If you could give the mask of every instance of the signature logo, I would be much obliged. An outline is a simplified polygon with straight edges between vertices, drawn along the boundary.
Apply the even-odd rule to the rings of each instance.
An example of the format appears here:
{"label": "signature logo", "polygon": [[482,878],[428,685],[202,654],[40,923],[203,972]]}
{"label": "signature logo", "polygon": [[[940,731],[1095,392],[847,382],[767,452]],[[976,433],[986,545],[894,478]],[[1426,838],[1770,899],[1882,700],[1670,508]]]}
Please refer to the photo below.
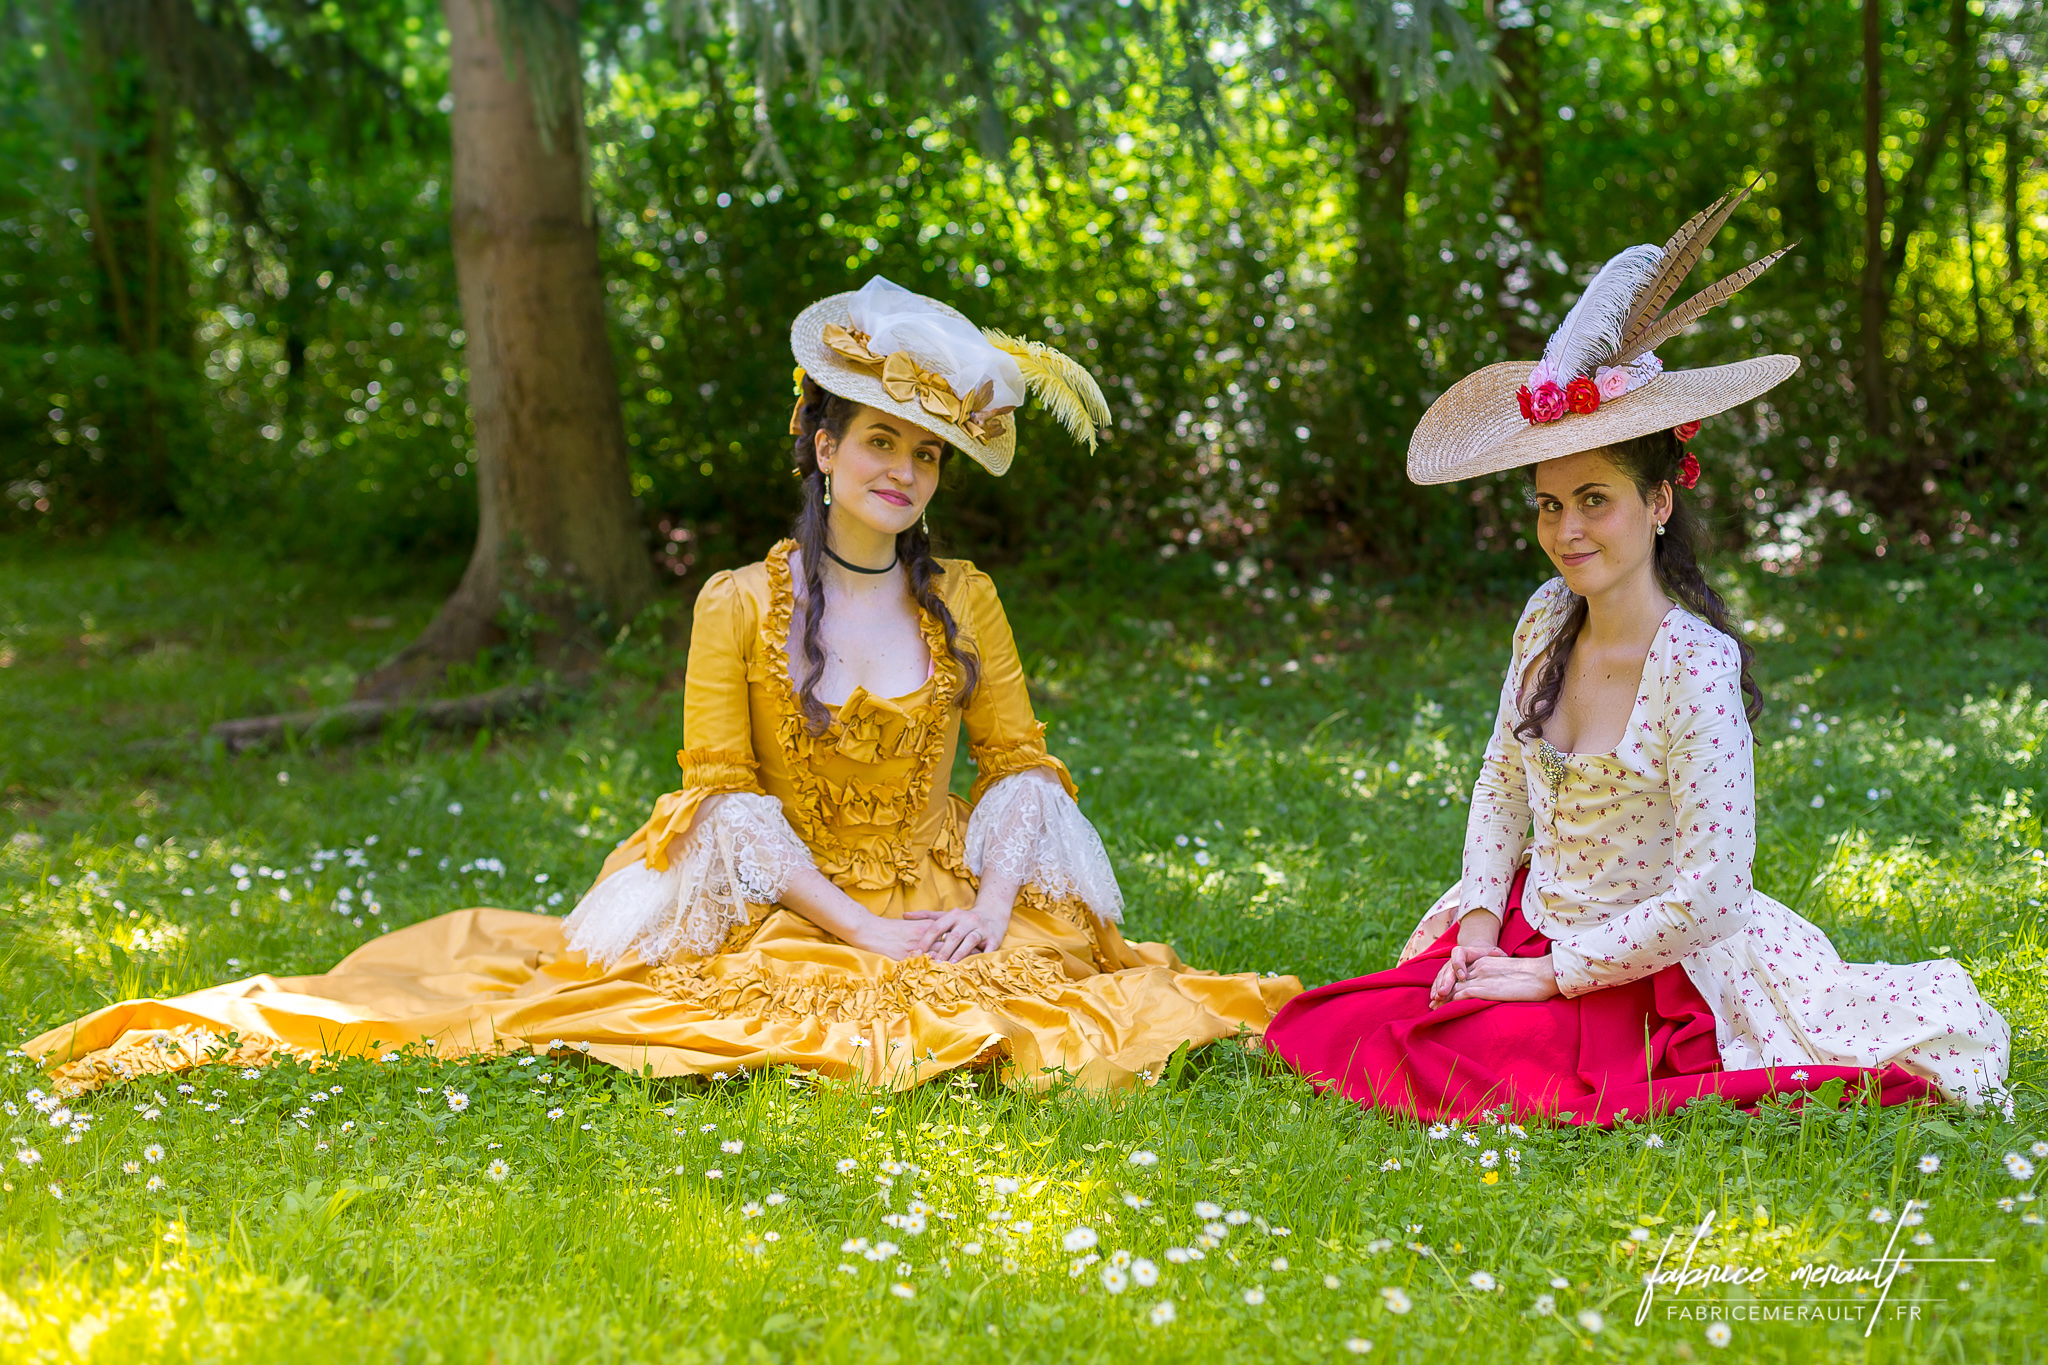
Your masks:
{"label": "signature logo", "polygon": [[[1899,1241],[1903,1231],[1920,1220],[1902,1216],[1894,1226],[1883,1252],[1869,1265],[1844,1266],[1828,1262],[1802,1264],[1786,1275],[1789,1282],[1809,1288],[1867,1286],[1878,1290],[1875,1304],[1853,1304],[1859,1315],[1867,1308],[1868,1318],[1864,1334],[1868,1339],[1882,1313],[1896,1278],[1904,1267],[1934,1264],[1991,1264],[1995,1258],[1908,1256]],[[1660,1287],[1678,1295],[1716,1285],[1761,1286],[1769,1283],[1774,1272],[1767,1266],[1731,1264],[1694,1264],[1698,1248],[1713,1226],[1717,1214],[1710,1210],[1692,1234],[1679,1264],[1666,1268],[1678,1232],[1668,1234],[1654,1267],[1644,1275],[1644,1288],[1634,1320],[1637,1327],[1645,1324]],[[1795,1304],[1804,1311],[1797,1313],[1750,1313],[1750,1317],[1784,1317],[1796,1320],[1809,1315],[1812,1306],[1805,1301],[1786,1300],[1780,1304]],[[1920,1307],[1916,1304],[1895,1306],[1893,1315],[1918,1317]],[[1909,1215],[1930,1206],[1918,1200],[1908,1200],[1904,1212]]]}

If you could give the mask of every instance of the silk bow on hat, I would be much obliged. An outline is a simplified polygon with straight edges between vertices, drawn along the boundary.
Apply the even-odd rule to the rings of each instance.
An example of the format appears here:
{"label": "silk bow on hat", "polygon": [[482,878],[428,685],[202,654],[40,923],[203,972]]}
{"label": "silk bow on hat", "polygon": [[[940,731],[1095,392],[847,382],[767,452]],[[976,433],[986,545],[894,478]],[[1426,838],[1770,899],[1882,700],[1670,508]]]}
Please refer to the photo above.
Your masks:
{"label": "silk bow on hat", "polygon": [[944,376],[924,368],[901,350],[885,357],[876,355],[870,348],[868,335],[836,324],[827,324],[822,331],[822,340],[834,352],[854,365],[878,372],[885,391],[895,402],[916,402],[925,412],[960,427],[982,443],[1000,437],[1005,429],[1004,417],[1013,409],[986,407],[993,395],[993,384],[986,381],[973,393],[962,398]]}

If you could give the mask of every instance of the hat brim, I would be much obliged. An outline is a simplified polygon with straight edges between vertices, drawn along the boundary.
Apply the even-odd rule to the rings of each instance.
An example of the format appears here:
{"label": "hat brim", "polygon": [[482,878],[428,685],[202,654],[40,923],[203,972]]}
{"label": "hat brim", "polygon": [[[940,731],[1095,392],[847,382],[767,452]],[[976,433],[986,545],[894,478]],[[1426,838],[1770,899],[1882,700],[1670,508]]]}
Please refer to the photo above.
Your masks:
{"label": "hat brim", "polygon": [[1797,357],[1773,354],[1720,366],[1664,372],[1622,396],[1604,401],[1592,414],[1567,414],[1551,423],[1533,423],[1522,417],[1516,396],[1535,362],[1499,362],[1460,379],[1431,406],[1411,437],[1407,466],[1410,480],[1425,485],[1448,483],[1580,453],[1713,416],[1752,400],[1792,375],[1801,365]]}
{"label": "hat brim", "polygon": [[[1015,413],[1004,419],[1004,433],[989,442],[977,439],[964,428],[928,412],[916,402],[904,402],[891,397],[883,385],[880,376],[845,359],[824,343],[823,334],[827,325],[850,326],[850,302],[856,294],[847,292],[827,297],[805,309],[792,324],[791,345],[796,361],[818,385],[841,397],[896,415],[945,440],[998,476],[1006,472],[1015,454]],[[931,299],[934,308],[971,323],[955,309]],[[933,359],[912,353],[910,357],[928,366]]]}

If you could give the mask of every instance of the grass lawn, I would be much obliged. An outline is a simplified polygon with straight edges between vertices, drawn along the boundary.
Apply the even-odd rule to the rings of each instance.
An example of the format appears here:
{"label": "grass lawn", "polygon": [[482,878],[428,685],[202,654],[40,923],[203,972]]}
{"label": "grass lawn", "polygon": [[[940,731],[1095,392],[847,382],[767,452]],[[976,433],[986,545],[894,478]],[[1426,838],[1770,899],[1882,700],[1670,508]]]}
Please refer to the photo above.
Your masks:
{"label": "grass lawn", "polygon": [[[15,1053],[0,1068],[7,1148],[0,1204],[0,1360],[494,1361],[1079,1360],[1513,1359],[2038,1360],[2048,1357],[2039,1168],[2048,1169],[2044,804],[2048,771],[2048,591],[2017,569],[1970,565],[1740,581],[1770,706],[1760,728],[1760,886],[1824,926],[1853,960],[1958,957],[2016,1029],[2016,1111],[1695,1108],[1610,1132],[1485,1126],[1442,1136],[1323,1098],[1234,1044],[1210,1049],[1145,1094],[1019,1093],[967,1078],[894,1097],[778,1073],[707,1084],[651,1082],[557,1058],[444,1066],[425,1058],[249,1073],[217,1068],[92,1095],[66,1126],[30,1103],[41,1076]],[[535,723],[470,737],[413,734],[228,758],[191,738],[211,719],[335,699],[436,606],[438,581],[348,582],[325,570],[143,542],[54,550],[0,541],[0,1019],[10,1044],[99,1004],[255,974],[316,972],[384,929],[476,903],[564,913],[667,780],[681,736],[680,650],[629,637],[604,688]],[[1166,939],[1198,966],[1298,973],[1309,985],[1381,968],[1458,867],[1465,796],[1491,716],[1516,601],[1467,604],[1335,587],[1267,601],[1033,593],[1012,581],[1007,598],[1055,749],[1071,762],[1125,884],[1131,938]],[[1662,1291],[1637,1326],[1642,1271],[1675,1232],[1673,1261],[1711,1213],[1695,1262],[1760,1267],[1761,1283]],[[1866,1339],[1878,1289],[1793,1279],[1802,1266],[1869,1272],[1888,1245],[1903,1255],[1984,1259],[1904,1267]]]}

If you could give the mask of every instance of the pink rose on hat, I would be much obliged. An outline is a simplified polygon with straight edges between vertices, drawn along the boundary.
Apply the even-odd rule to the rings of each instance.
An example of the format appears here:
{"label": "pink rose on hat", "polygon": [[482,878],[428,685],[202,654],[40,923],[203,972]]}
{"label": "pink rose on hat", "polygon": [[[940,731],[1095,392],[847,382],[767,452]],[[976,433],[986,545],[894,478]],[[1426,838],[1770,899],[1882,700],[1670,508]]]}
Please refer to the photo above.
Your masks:
{"label": "pink rose on hat", "polygon": [[1611,400],[1625,394],[1630,388],[1630,375],[1626,369],[1617,367],[1601,366],[1596,372],[1594,380],[1601,398],[1605,400]]}

